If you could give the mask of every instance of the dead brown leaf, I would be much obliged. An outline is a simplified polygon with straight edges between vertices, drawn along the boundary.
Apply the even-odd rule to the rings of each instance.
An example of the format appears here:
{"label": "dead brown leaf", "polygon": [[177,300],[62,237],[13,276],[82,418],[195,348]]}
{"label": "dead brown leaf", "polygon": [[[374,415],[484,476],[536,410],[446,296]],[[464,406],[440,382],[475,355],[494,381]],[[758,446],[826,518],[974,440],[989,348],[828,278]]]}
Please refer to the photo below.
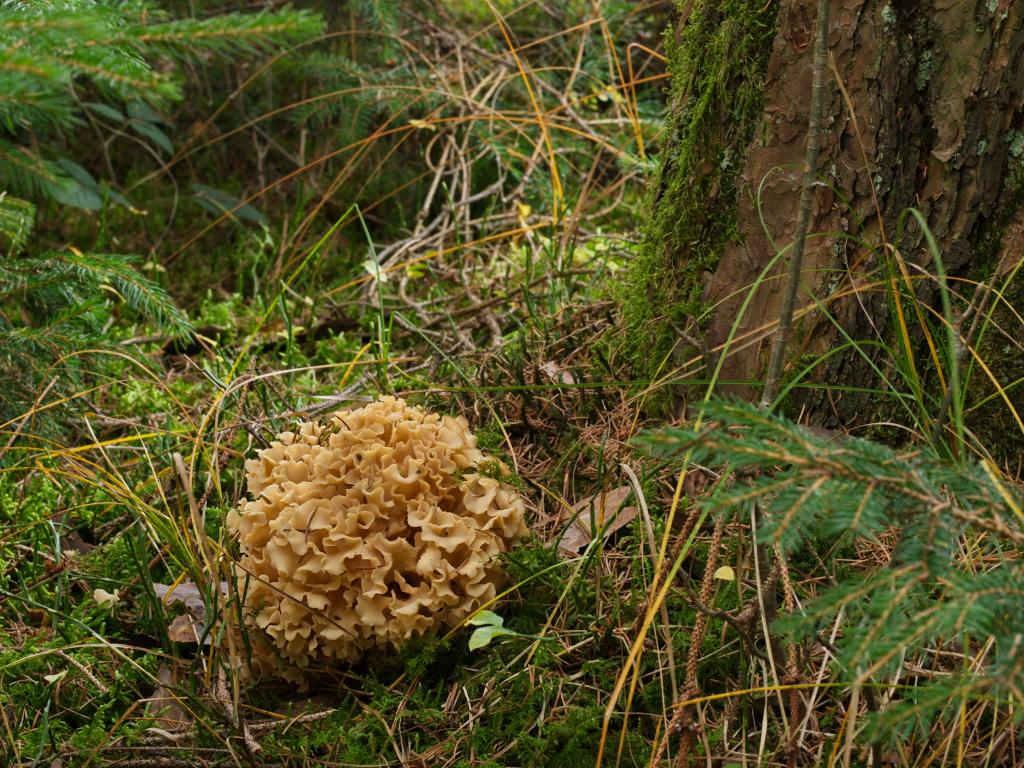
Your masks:
{"label": "dead brown leaf", "polygon": [[[191,581],[184,581],[177,585],[153,584],[156,595],[167,605],[182,604],[187,612],[174,618],[168,626],[168,636],[174,642],[197,643],[203,635],[206,609],[202,594],[196,584]],[[220,587],[222,594],[227,594],[229,584],[222,580]],[[208,636],[204,641],[205,646],[211,642]]]}
{"label": "dead brown leaf", "polygon": [[188,613],[184,613],[175,617],[167,627],[167,631],[169,639],[175,642],[188,643],[198,643],[204,632],[204,627],[201,621],[194,616]]}
{"label": "dead brown leaf", "polygon": [[157,671],[157,684],[151,697],[146,700],[146,716],[159,723],[161,730],[172,732],[188,728],[191,722],[189,715],[179,702],[179,698],[172,693],[170,688],[180,685],[180,669],[179,665],[160,664]]}
{"label": "dead brown leaf", "polygon": [[552,361],[548,361],[540,366],[540,370],[552,380],[564,384],[570,385],[575,383],[574,378],[570,372],[563,369],[556,363]]}
{"label": "dead brown leaf", "polygon": [[688,498],[695,499],[708,484],[712,478],[708,472],[702,468],[694,468],[687,472],[684,480],[683,491]]}
{"label": "dead brown leaf", "polygon": [[[201,619],[205,612],[205,605],[203,601],[202,594],[196,584],[191,581],[184,581],[176,585],[154,584],[153,589],[157,596],[167,605],[178,603],[183,604],[192,613]],[[226,593],[227,587],[227,582],[221,582],[222,591]]]}
{"label": "dead brown leaf", "polygon": [[632,506],[622,506],[633,490],[627,485],[590,497],[579,502],[574,507],[575,517],[563,534],[559,542],[559,548],[564,555],[576,555],[592,541],[591,521],[593,520],[595,528],[601,531],[605,540],[636,517],[639,508]]}

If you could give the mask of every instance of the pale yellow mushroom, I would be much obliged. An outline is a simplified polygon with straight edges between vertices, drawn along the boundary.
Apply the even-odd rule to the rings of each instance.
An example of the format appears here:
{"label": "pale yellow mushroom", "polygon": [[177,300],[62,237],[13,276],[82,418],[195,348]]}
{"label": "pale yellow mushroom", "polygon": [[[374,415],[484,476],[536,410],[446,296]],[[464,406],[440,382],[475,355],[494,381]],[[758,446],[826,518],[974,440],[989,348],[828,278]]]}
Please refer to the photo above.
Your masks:
{"label": "pale yellow mushroom", "polygon": [[526,535],[523,500],[512,487],[473,472],[485,460],[465,419],[428,413],[392,396],[361,408],[336,412],[326,426],[310,421],[286,433],[244,465],[250,497],[229,513],[227,523],[241,550],[236,572],[252,629],[253,670],[301,682],[301,670],[336,660],[355,660],[367,652],[396,649],[413,636],[455,625],[495,597],[502,579],[496,558]]}

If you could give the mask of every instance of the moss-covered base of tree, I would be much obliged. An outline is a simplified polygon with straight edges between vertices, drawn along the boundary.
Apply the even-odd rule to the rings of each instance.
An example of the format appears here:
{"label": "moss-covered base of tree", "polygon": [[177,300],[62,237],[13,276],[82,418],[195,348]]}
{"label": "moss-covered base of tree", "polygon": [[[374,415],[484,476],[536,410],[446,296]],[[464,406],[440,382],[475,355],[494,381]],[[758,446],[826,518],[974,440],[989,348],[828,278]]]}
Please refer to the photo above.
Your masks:
{"label": "moss-covered base of tree", "polygon": [[775,32],[777,3],[760,0],[699,0],[677,30],[669,29],[665,34],[672,80],[669,117],[664,137],[659,167],[652,181],[651,198],[652,217],[646,228],[644,248],[632,266],[621,297],[627,328],[627,349],[640,375],[651,375],[663,365],[681,337],[678,331],[697,327],[702,309],[702,275],[715,267],[725,245],[738,237],[736,222],[737,181],[748,148],[761,121],[763,79]]}

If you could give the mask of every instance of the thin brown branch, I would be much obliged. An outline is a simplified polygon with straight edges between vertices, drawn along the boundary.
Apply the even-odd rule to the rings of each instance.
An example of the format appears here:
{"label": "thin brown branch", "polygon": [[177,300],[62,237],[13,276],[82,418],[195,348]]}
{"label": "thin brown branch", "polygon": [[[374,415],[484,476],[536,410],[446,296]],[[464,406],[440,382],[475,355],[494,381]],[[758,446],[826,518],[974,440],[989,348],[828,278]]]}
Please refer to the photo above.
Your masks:
{"label": "thin brown branch", "polygon": [[814,56],[812,92],[803,180],[795,232],[789,264],[784,299],[761,400],[761,406],[767,408],[772,404],[777,392],[785,357],[785,349],[791,331],[796,298],[798,291],[816,181],[818,159],[822,137],[822,114],[823,110],[825,67],[827,58],[830,0],[818,0],[818,20]]}

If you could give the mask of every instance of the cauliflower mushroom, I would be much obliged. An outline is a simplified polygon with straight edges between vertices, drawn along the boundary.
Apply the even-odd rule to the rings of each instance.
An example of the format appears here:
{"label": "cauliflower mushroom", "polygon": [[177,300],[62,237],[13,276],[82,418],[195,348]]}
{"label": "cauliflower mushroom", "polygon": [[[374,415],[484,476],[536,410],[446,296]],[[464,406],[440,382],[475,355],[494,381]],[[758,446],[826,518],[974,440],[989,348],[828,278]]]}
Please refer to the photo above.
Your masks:
{"label": "cauliflower mushroom", "polygon": [[280,674],[318,662],[356,659],[368,651],[396,649],[412,637],[438,627],[453,626],[494,598],[502,580],[497,556],[526,535],[523,500],[512,487],[474,471],[486,457],[479,451],[465,419],[428,413],[389,396],[360,408],[336,412],[327,425],[307,421],[295,432],[286,432],[245,464],[249,498],[228,514],[227,525],[239,542],[241,557],[236,566],[248,614],[273,647],[253,643],[254,668]]}

